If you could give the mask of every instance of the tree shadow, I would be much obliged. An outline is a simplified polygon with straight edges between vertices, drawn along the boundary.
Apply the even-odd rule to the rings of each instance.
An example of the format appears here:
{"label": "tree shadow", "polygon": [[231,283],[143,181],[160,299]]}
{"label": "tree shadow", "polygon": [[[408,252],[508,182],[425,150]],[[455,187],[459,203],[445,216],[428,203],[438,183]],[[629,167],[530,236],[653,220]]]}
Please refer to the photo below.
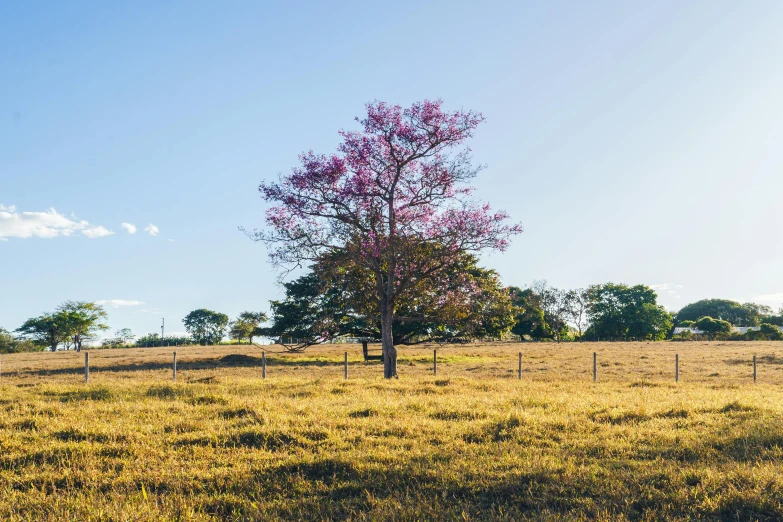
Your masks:
{"label": "tree shadow", "polygon": [[[204,358],[192,360],[177,360],[177,371],[188,371],[211,370],[223,368],[261,368],[263,364],[262,358],[243,354],[231,354],[216,358]],[[161,361],[152,361],[136,363],[123,363],[113,364],[109,361],[96,360],[90,362],[89,373],[126,372],[155,371],[172,370],[173,360]],[[291,360],[273,357],[266,357],[266,368],[283,367],[309,367],[313,368],[342,367],[345,363],[340,360],[331,361],[325,360]],[[28,369],[16,371],[17,375],[38,376],[79,375],[84,374],[84,365],[79,365],[72,367],[45,369]],[[354,360],[351,365],[357,364]],[[360,364],[373,364],[363,362]]]}

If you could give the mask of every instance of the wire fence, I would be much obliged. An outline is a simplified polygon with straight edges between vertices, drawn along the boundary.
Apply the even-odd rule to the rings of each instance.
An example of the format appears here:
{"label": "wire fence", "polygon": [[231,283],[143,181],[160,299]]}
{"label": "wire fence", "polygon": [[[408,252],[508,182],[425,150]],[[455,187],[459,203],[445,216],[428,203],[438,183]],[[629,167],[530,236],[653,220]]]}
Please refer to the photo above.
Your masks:
{"label": "wire fence", "polygon": [[[457,377],[514,379],[522,381],[557,380],[604,382],[653,383],[707,382],[713,385],[762,382],[772,384],[783,384],[783,343],[765,343],[761,355],[744,350],[689,350],[683,354],[681,349],[644,350],[640,345],[634,351],[617,348],[606,350],[549,350],[543,349],[513,350],[514,347],[531,348],[525,344],[497,346],[490,350],[471,351],[456,348],[423,350],[402,354],[396,363],[400,377]],[[172,380],[193,377],[207,371],[214,375],[253,377],[263,379],[281,377],[325,378],[378,378],[382,373],[383,360],[370,360],[358,350],[294,356],[285,352],[268,351],[275,345],[245,347],[245,353],[208,354],[196,347],[186,347],[165,353],[161,350],[148,355],[137,350],[124,356],[101,351],[86,351],[82,354],[56,354],[64,356],[49,360],[43,357],[0,356],[0,380],[46,377],[48,382],[56,382],[59,376],[83,375],[83,381],[90,382],[91,374],[127,374],[164,376],[161,372],[167,372]],[[219,347],[225,351],[233,347]]]}

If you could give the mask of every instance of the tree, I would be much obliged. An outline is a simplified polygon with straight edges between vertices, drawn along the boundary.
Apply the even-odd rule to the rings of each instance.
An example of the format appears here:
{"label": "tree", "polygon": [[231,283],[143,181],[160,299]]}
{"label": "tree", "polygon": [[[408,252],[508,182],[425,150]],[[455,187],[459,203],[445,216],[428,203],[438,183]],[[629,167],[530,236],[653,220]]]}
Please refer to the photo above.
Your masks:
{"label": "tree", "polygon": [[761,323],[759,333],[764,339],[771,340],[779,340],[783,339],[783,333],[777,325],[769,323]]}
{"label": "tree", "polygon": [[107,313],[101,306],[93,302],[71,301],[67,301],[59,306],[55,314],[55,318],[62,324],[65,332],[72,340],[75,348],[77,352],[81,350],[83,342],[93,337],[98,332],[109,328],[107,325],[101,322],[107,318]]}
{"label": "tree", "polygon": [[0,353],[14,353],[16,350],[16,339],[6,330],[0,327]]}
{"label": "tree", "polygon": [[585,334],[589,339],[620,340],[638,339],[655,340],[664,339],[672,327],[672,315],[657,303],[657,295],[654,290],[644,285],[629,286],[622,284],[607,283],[600,285],[594,285],[588,288],[589,303],[588,318],[591,323]]}
{"label": "tree", "polygon": [[746,311],[747,322],[751,323],[754,325],[759,325],[763,322],[769,322],[766,320],[774,314],[774,313],[771,307],[766,305],[762,305],[755,303],[750,302],[742,304],[742,308]]}
{"label": "tree", "polygon": [[[514,320],[514,308],[506,291],[502,286],[495,272],[478,267],[476,257],[465,254],[461,263],[448,278],[448,285],[436,287],[424,284],[418,286],[415,292],[407,292],[400,297],[397,308],[400,315],[394,319],[398,324],[394,332],[394,344],[410,344],[429,341],[441,342],[456,339],[469,339],[483,337],[501,337],[509,332]],[[263,330],[263,335],[283,339],[296,339],[287,348],[292,351],[299,351],[311,345],[329,341],[341,336],[361,337],[369,340],[381,338],[380,317],[365,296],[365,283],[372,280],[364,269],[354,264],[338,265],[329,262],[311,266],[312,271],[291,282],[284,283],[286,298],[282,301],[271,301],[272,315],[272,326]]]}
{"label": "tree", "polygon": [[102,340],[102,346],[107,347],[113,348],[117,348],[128,344],[132,342],[135,338],[135,336],[129,328],[124,328],[115,332],[114,337]]}
{"label": "tree", "polygon": [[684,320],[696,321],[704,317],[709,317],[727,321],[733,325],[741,327],[756,326],[767,316],[772,315],[772,309],[766,306],[753,303],[747,303],[743,305],[734,301],[722,299],[705,299],[688,305],[677,313],[677,324]]}
{"label": "tree", "polygon": [[[508,215],[503,212],[492,213],[488,205],[480,205],[470,199],[471,189],[463,185],[476,175],[479,169],[472,167],[468,149],[453,154],[454,149],[465,142],[483,120],[483,115],[471,112],[443,112],[440,101],[423,101],[407,109],[378,102],[367,104],[361,132],[341,131],[343,140],[335,155],[319,155],[309,152],[301,155],[301,166],[276,182],[260,184],[262,198],[274,205],[265,214],[269,231],[255,233],[251,236],[270,245],[270,259],[279,266],[300,266],[304,262],[316,262],[326,257],[343,263],[352,262],[371,275],[372,292],[369,296],[380,319],[385,378],[396,376],[397,353],[393,340],[393,330],[400,296],[424,283],[445,285],[444,276],[461,258],[461,254],[489,249],[504,250],[511,236],[522,231],[518,225],[506,225]],[[427,255],[422,255],[421,245],[426,245]]]}
{"label": "tree", "polygon": [[717,335],[730,333],[732,329],[732,324],[727,321],[706,316],[701,318],[695,322],[695,327],[707,334],[710,340],[713,340]]}
{"label": "tree", "polygon": [[553,336],[558,342],[568,334],[568,309],[567,292],[549,286],[546,280],[535,281],[530,289],[537,295],[539,304],[544,313],[545,322],[549,325]]}
{"label": "tree", "polygon": [[223,338],[229,319],[227,315],[206,309],[199,309],[190,312],[183,320],[185,328],[197,344],[202,344],[206,345],[217,344]]}
{"label": "tree", "polygon": [[40,346],[47,347],[52,351],[56,351],[59,344],[68,338],[69,332],[63,322],[63,317],[59,315],[54,315],[47,313],[37,317],[28,319],[21,327],[15,331],[19,333],[24,337],[31,340]]}
{"label": "tree", "polygon": [[135,338],[135,336],[132,332],[130,328],[124,328],[119,330],[115,333],[115,337],[120,340],[123,344],[127,344],[132,342]]}
{"label": "tree", "polygon": [[16,339],[11,333],[0,327],[0,353],[16,353],[23,352],[40,351],[43,347],[27,340],[20,339]]}
{"label": "tree", "polygon": [[240,313],[237,319],[229,324],[229,333],[230,337],[236,339],[240,342],[246,337],[251,344],[254,336],[260,335],[260,325],[268,320],[266,314],[262,312],[254,312],[247,311]]}
{"label": "tree", "polygon": [[552,329],[546,321],[543,309],[541,308],[540,299],[530,288],[522,290],[517,287],[510,287],[509,290],[512,302],[517,309],[517,313],[515,317],[515,324],[510,331],[514,334],[523,338],[527,336],[536,340],[553,337]]}
{"label": "tree", "polygon": [[689,328],[694,326],[695,322],[696,321],[688,320],[681,320],[683,321],[678,321],[677,325],[678,327]]}
{"label": "tree", "polygon": [[577,328],[578,336],[580,341],[582,340],[583,332],[588,325],[588,310],[590,301],[588,291],[582,288],[567,291],[565,295],[565,306],[566,316],[571,323]]}

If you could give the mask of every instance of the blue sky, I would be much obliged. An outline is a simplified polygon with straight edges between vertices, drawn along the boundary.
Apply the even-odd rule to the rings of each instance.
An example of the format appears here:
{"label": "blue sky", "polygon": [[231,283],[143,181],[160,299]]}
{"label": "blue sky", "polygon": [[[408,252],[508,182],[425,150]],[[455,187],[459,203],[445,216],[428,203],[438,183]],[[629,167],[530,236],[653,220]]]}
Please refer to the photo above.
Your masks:
{"label": "blue sky", "polygon": [[[542,278],[556,286],[574,287],[609,281],[657,285],[662,303],[673,310],[705,296],[754,300],[778,307],[783,301],[783,245],[779,240],[783,192],[783,2],[714,0],[645,2],[343,2],[332,6],[302,2],[43,2],[5,3],[0,6],[0,202],[6,215],[56,210],[58,216],[35,214],[22,225],[0,224],[0,322],[8,330],[68,299],[106,301],[112,328],[131,327],[136,334],[157,331],[164,316],[168,331],[182,331],[181,317],[202,306],[234,315],[245,309],[267,309],[269,300],[282,295],[263,248],[237,230],[263,226],[263,207],[256,190],[259,182],[291,169],[302,150],[330,152],[337,146],[339,128],[353,128],[365,102],[376,99],[404,105],[425,98],[442,98],[447,108],[478,109],[488,118],[471,144],[477,162],[488,164],[475,183],[480,196],[524,224],[525,231],[505,254],[484,256],[485,265],[498,269],[506,283],[521,286]],[[30,222],[55,221],[70,236],[21,238]],[[137,232],[130,235],[120,224],[135,224]],[[153,223],[157,236],[144,231]]]}

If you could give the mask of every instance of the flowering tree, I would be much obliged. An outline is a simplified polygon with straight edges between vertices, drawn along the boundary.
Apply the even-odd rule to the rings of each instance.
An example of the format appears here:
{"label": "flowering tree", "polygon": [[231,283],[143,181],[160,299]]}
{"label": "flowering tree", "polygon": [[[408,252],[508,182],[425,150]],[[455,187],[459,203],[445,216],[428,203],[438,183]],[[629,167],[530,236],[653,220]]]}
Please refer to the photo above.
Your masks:
{"label": "flowering tree", "polygon": [[481,170],[471,165],[469,149],[457,150],[484,119],[482,115],[469,111],[443,112],[440,101],[423,101],[405,109],[380,102],[368,103],[360,132],[340,131],[343,140],[335,154],[321,155],[310,152],[300,155],[301,165],[277,182],[262,183],[259,188],[263,199],[274,204],[265,214],[269,230],[254,233],[253,237],[270,245],[270,256],[275,264],[296,266],[305,261],[318,261],[327,257],[346,260],[359,264],[372,275],[372,299],[380,316],[385,378],[396,376],[396,353],[392,333],[396,308],[400,296],[415,290],[419,286],[444,280],[463,253],[488,249],[505,250],[509,237],[522,231],[518,225],[508,225],[506,212],[491,212],[489,205],[476,203],[471,197],[472,189],[464,184]]}

